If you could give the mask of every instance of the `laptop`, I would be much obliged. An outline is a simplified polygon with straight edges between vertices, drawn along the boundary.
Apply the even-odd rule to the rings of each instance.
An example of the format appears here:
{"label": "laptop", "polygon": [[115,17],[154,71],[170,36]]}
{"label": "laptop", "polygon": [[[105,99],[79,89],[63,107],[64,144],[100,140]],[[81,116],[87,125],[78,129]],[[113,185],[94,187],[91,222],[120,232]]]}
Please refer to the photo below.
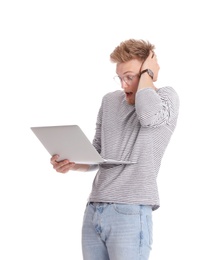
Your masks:
{"label": "laptop", "polygon": [[60,126],[39,126],[31,127],[31,129],[36,136],[52,157],[54,154],[58,154],[60,156],[58,160],[59,161],[67,159],[78,164],[132,164],[136,162],[118,160],[103,158],[101,156],[78,125],[62,125]]}

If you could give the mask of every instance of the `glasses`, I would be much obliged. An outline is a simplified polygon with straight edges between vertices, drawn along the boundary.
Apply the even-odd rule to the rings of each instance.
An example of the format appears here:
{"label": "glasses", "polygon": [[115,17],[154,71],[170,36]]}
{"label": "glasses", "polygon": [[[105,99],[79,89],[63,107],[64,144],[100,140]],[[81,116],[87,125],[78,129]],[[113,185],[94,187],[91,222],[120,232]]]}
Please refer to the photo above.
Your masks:
{"label": "glasses", "polygon": [[117,84],[121,84],[122,82],[122,81],[126,83],[126,84],[130,86],[132,83],[134,78],[137,76],[139,77],[139,74],[135,74],[137,75],[128,75],[121,77],[117,76],[119,75],[114,76],[114,78],[113,78]]}
{"label": "glasses", "polygon": [[134,75],[128,75],[121,77],[117,76],[119,75],[114,76],[113,80],[114,79],[116,83],[121,85],[122,81],[126,83],[126,84],[130,86],[131,85],[133,80],[136,76],[140,77],[140,73],[142,68],[142,66],[144,62],[144,60],[141,64],[139,71],[139,73]]}

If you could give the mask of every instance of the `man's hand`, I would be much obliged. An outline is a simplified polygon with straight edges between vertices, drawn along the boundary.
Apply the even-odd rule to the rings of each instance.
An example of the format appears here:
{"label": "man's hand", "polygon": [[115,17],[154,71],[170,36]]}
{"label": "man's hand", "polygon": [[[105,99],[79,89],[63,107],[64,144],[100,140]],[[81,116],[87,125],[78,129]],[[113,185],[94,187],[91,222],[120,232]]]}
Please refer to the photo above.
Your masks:
{"label": "man's hand", "polygon": [[146,69],[150,69],[154,74],[153,78],[153,82],[157,81],[158,75],[159,70],[160,68],[158,63],[156,54],[154,52],[150,51],[150,53],[148,57],[143,64],[141,70],[142,71]]}
{"label": "man's hand", "polygon": [[85,164],[77,164],[66,159],[61,161],[57,161],[57,160],[59,157],[59,155],[53,155],[50,160],[50,162],[53,166],[54,169],[58,172],[62,173],[66,173],[71,170],[76,171],[87,171],[89,167],[89,165]]}
{"label": "man's hand", "polygon": [[55,155],[53,156],[52,156],[50,161],[53,166],[54,169],[58,172],[62,173],[66,173],[70,170],[74,169],[75,168],[75,164],[74,162],[70,162],[70,161],[66,159],[67,160],[57,161],[57,160],[59,157],[59,155]]}

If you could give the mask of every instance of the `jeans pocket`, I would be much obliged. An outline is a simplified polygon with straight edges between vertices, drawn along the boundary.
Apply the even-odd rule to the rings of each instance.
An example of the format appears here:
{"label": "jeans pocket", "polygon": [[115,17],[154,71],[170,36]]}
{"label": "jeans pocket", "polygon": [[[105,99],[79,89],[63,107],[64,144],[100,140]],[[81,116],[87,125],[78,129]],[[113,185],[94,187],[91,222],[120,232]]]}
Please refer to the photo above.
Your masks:
{"label": "jeans pocket", "polygon": [[113,207],[116,212],[123,215],[139,215],[140,213],[140,207],[139,205],[119,204],[113,204]]}

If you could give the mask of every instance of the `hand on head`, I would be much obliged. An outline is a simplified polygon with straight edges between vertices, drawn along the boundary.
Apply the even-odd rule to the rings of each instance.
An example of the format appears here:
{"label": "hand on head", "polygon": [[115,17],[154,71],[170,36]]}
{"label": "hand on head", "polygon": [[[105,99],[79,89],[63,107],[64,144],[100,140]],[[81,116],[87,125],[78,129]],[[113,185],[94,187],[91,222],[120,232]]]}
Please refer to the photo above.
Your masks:
{"label": "hand on head", "polygon": [[148,57],[143,64],[141,70],[142,71],[146,69],[150,69],[154,74],[153,81],[156,81],[158,77],[158,74],[160,67],[158,63],[156,54],[152,51],[150,51],[150,53]]}

